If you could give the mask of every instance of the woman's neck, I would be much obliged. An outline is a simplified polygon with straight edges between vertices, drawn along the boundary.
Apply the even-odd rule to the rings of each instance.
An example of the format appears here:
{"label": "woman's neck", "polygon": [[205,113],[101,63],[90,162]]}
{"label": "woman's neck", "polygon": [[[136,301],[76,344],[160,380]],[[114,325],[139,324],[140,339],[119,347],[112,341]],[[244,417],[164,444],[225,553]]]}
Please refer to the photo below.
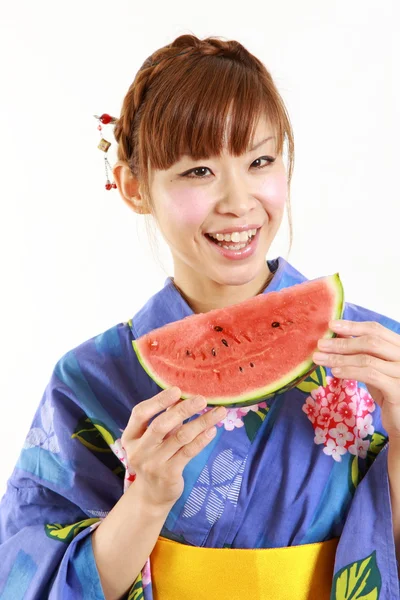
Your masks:
{"label": "woman's neck", "polygon": [[237,286],[211,286],[206,291],[204,284],[200,282],[192,282],[188,285],[183,283],[184,279],[172,278],[173,285],[178,291],[193,311],[195,313],[204,313],[214,309],[221,308],[235,304],[255,296],[256,295],[263,293],[273,278],[273,274],[266,263],[266,269],[261,276],[245,285]]}

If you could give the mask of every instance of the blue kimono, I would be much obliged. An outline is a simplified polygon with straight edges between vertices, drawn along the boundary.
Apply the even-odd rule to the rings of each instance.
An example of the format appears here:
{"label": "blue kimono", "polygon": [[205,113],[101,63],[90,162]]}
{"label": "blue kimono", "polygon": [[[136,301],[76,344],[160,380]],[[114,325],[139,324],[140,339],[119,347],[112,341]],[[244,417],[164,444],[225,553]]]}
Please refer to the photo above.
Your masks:
{"label": "blue kimono", "polygon": [[[167,517],[160,535],[182,543],[213,548],[274,548],[320,542],[339,537],[332,584],[332,600],[359,599],[400,600],[387,469],[388,438],[381,422],[380,410],[361,382],[333,378],[328,368],[320,367],[295,388],[270,400],[240,409],[229,409],[227,416],[217,427],[217,435],[184,469],[185,489]],[[134,405],[162,391],[143,370],[132,347],[132,341],[155,328],[193,313],[168,277],[164,285],[131,320],[119,324],[79,345],[60,358],[47,385],[0,505],[0,600],[105,600],[92,549],[92,533],[123,494],[132,480],[120,441]],[[307,279],[281,257],[267,262],[274,276],[264,293],[279,290]],[[399,333],[400,323],[364,308],[346,302],[343,318],[357,321],[374,320]],[[149,560],[125,598],[153,600]]]}

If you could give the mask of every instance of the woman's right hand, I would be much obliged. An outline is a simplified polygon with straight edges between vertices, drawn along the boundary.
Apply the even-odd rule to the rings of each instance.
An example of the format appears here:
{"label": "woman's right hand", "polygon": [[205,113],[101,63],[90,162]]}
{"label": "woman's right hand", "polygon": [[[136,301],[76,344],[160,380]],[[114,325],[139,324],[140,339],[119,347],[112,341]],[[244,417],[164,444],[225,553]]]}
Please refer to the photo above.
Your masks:
{"label": "woman's right hand", "polygon": [[[222,420],[227,414],[226,408],[220,407],[206,412],[184,425],[183,421],[203,410],[206,406],[205,398],[198,396],[180,401],[181,391],[177,386],[162,391],[157,395],[134,406],[128,423],[121,437],[121,443],[126,452],[129,466],[137,475],[133,485],[148,508],[164,509],[168,511],[181,495],[184,488],[183,470],[187,463],[203,449],[213,438],[216,432],[215,424]],[[148,421],[163,410],[160,414],[148,426]]]}

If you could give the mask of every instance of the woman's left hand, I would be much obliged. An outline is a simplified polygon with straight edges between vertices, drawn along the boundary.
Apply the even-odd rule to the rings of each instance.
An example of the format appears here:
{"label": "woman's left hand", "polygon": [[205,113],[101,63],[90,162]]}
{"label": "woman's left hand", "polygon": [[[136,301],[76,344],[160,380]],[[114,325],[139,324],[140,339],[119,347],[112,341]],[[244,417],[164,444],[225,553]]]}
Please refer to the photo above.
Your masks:
{"label": "woman's left hand", "polygon": [[400,336],[377,322],[370,321],[360,322],[344,320],[330,321],[329,327],[340,337],[329,339],[322,339],[318,341],[319,352],[314,353],[313,360],[315,364],[322,365],[330,368],[334,377],[345,379],[350,379],[365,383],[371,396],[381,409],[382,424],[388,434],[389,438],[400,438]]}

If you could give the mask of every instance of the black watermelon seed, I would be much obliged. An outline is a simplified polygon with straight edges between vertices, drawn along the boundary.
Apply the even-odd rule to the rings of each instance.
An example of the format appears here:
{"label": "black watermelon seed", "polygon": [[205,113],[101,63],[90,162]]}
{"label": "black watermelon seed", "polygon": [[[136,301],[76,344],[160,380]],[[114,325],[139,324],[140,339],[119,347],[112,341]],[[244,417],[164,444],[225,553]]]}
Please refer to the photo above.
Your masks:
{"label": "black watermelon seed", "polygon": [[221,340],[223,344],[227,347],[228,347],[228,342],[224,339]]}
{"label": "black watermelon seed", "polygon": [[192,353],[188,350],[186,350],[186,354],[187,356],[191,356]]}
{"label": "black watermelon seed", "polygon": [[243,371],[243,369],[240,365],[239,369],[242,373]]}
{"label": "black watermelon seed", "polygon": [[218,332],[222,332],[223,330],[223,328],[219,326],[216,326],[215,325],[214,330]]}
{"label": "black watermelon seed", "polygon": [[211,350],[213,356],[216,356],[216,352],[214,348],[212,348],[212,352]]}
{"label": "black watermelon seed", "polygon": [[250,366],[250,367],[254,367],[254,365],[251,361]]}
{"label": "black watermelon seed", "polygon": [[273,327],[275,328],[280,326],[280,323],[278,322],[273,322],[272,324],[272,328]]}

